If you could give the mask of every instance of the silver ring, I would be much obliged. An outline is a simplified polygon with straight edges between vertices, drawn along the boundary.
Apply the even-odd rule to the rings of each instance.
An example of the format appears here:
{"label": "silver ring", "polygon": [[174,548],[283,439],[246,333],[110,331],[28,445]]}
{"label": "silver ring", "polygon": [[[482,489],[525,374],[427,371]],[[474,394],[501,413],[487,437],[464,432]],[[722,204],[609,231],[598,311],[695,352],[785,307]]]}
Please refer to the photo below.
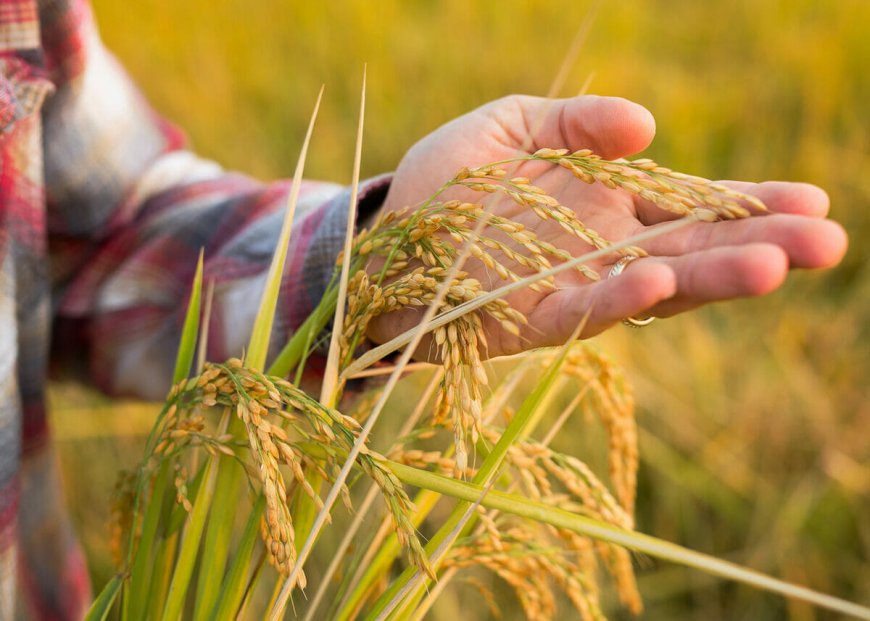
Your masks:
{"label": "silver ring", "polygon": [[[632,255],[627,255],[622,257],[612,266],[608,275],[608,278],[612,278],[622,273],[631,262],[641,257],[639,257]],[[653,322],[656,318],[651,316],[643,319],[639,319],[634,317],[627,317],[622,320],[625,325],[636,328],[642,327],[648,325]]]}

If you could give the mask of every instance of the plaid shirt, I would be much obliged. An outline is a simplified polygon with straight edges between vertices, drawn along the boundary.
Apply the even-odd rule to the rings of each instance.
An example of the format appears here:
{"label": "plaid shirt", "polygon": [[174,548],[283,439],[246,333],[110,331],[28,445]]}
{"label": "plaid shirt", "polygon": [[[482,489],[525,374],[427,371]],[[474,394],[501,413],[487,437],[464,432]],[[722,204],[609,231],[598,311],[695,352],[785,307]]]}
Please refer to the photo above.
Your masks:
{"label": "plaid shirt", "polygon": [[[0,0],[0,505],[0,619],[80,619],[90,597],[86,566],[67,519],[46,423],[44,391],[53,323],[52,353],[87,361],[93,382],[110,392],[161,398],[166,391],[198,249],[205,247],[206,278],[215,281],[215,298],[209,337],[212,360],[238,354],[247,337],[242,327],[250,327],[267,266],[277,239],[288,182],[265,185],[238,174],[228,173],[184,150],[182,134],[155,114],[100,42],[87,0]],[[301,192],[276,328],[277,344],[305,318],[323,293],[344,233],[348,191],[329,183],[306,182]],[[364,183],[361,202],[375,204],[384,196],[385,178]]]}

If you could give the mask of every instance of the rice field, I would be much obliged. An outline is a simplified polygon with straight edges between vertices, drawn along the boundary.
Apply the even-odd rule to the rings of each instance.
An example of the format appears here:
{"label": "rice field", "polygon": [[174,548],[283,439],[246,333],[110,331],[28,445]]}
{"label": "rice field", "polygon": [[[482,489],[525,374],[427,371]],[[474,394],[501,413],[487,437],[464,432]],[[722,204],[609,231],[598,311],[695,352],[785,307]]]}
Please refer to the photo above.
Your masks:
{"label": "rice field", "polygon": [[[636,527],[640,530],[867,606],[870,578],[870,402],[868,398],[870,277],[865,239],[870,230],[865,208],[870,198],[870,120],[865,103],[870,99],[870,6],[860,0],[820,3],[807,0],[717,3],[651,2],[549,4],[512,1],[478,5],[456,2],[251,3],[242,1],[169,3],[147,0],[132,4],[93,1],[106,43],[120,56],[159,111],[185,128],[197,150],[229,167],[267,178],[290,176],[319,84],[326,83],[324,106],[309,157],[307,176],[349,182],[361,67],[368,62],[369,82],[363,175],[391,170],[411,143],[446,120],[510,92],[545,93],[579,25],[591,9],[597,17],[562,94],[573,94],[589,81],[589,92],[624,96],[648,106],[658,119],[658,138],[644,155],[682,171],[714,178],[805,180],[823,186],[831,195],[834,217],[846,226],[853,244],[842,266],[829,274],[797,273],[783,290],[765,299],[721,305],[635,331],[616,328],[596,342],[626,369],[637,396],[641,463]],[[66,385],[54,387],[56,434],[67,477],[68,495],[99,586],[110,573],[105,522],[116,469],[134,465],[156,409],[138,404],[115,405]],[[634,562],[649,619],[834,619],[806,606],[641,556]],[[480,604],[479,618],[489,615],[472,585],[447,590],[430,613],[432,619],[447,619]],[[583,428],[565,428],[552,446],[571,453]],[[510,591],[497,591],[505,618],[518,613]],[[609,618],[630,618],[614,606]]]}

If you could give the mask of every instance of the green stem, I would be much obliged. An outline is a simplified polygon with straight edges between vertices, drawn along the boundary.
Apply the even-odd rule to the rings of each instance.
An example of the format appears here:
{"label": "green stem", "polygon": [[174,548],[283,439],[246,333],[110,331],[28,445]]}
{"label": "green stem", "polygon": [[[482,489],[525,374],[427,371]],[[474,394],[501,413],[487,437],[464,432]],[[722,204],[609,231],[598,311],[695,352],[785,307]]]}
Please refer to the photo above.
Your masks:
{"label": "green stem", "polygon": [[86,614],[84,621],[104,621],[107,617],[121,589],[123,582],[123,577],[116,574],[106,585],[98,596],[94,601]]}
{"label": "green stem", "polygon": [[[572,531],[591,538],[621,546],[640,553],[700,570],[706,573],[743,583],[753,587],[805,602],[860,619],[870,620],[870,608],[856,604],[783,581],[750,569],[644,534],[623,529],[589,517],[576,514],[521,496],[491,490],[480,503],[485,507]],[[471,502],[480,498],[484,486],[453,479],[390,461],[390,466],[398,478],[405,483]]]}
{"label": "green stem", "polygon": [[246,578],[259,532],[260,521],[265,507],[265,499],[264,495],[259,495],[248,519],[240,541],[232,564],[221,586],[220,598],[216,608],[210,618],[213,621],[235,620],[245,592],[246,584]]}
{"label": "green stem", "polygon": [[181,617],[196,559],[199,550],[206,519],[208,515],[215,488],[219,458],[213,457],[206,463],[202,483],[197,493],[192,511],[189,516],[182,541],[181,548],[170,585],[168,596],[162,617],[163,621],[175,621]]}
{"label": "green stem", "polygon": [[142,527],[142,533],[136,548],[130,576],[128,593],[124,603],[124,616],[128,618],[142,619],[148,603],[147,598],[153,567],[152,556],[157,542],[156,536],[163,511],[164,497],[170,474],[170,463],[167,459],[161,465],[154,481],[152,493],[145,514]]}
{"label": "green stem", "polygon": [[326,326],[333,315],[338,293],[337,287],[332,287],[325,294],[321,301],[315,309],[295,332],[267,370],[269,375],[286,377],[290,372],[300,361],[307,350],[306,342],[310,333],[319,334]]}
{"label": "green stem", "polygon": [[145,618],[149,620],[158,619],[166,601],[174,564],[180,533],[177,529],[165,535],[156,545],[156,553],[154,559],[154,569],[153,576],[148,593],[147,614]]}
{"label": "green stem", "polygon": [[[573,342],[572,338],[560,351],[558,356],[552,362],[532,393],[528,395],[504,432],[474,477],[473,482],[483,489],[497,472],[512,445],[529,434],[540,419],[541,405],[557,380],[564,360]],[[466,502],[458,502],[447,519],[425,548],[427,555],[431,555],[451,534],[460,523],[470,503]],[[378,600],[367,618],[374,620],[392,601],[411,579],[418,570],[409,566]],[[476,523],[476,517],[472,516],[462,529],[464,533]],[[420,589],[427,587],[429,583],[428,579],[421,582]],[[435,559],[432,566],[436,572],[439,559]]]}
{"label": "green stem", "polygon": [[[374,583],[378,578],[389,574],[389,568],[402,550],[395,533],[391,533],[380,547],[374,559],[367,565],[364,573],[355,586],[353,590],[341,605],[341,609],[335,615],[330,617],[336,621],[347,621],[352,618]],[[414,499],[414,505],[417,509],[411,519],[413,525],[417,528],[430,513],[442,495],[430,490],[423,489]]]}
{"label": "green stem", "polygon": [[223,577],[233,532],[234,518],[238,508],[239,491],[244,475],[244,468],[228,458],[223,458],[217,478],[216,489],[221,490],[214,497],[205,537],[199,569],[193,621],[205,621],[209,616],[218,599],[220,585]]}

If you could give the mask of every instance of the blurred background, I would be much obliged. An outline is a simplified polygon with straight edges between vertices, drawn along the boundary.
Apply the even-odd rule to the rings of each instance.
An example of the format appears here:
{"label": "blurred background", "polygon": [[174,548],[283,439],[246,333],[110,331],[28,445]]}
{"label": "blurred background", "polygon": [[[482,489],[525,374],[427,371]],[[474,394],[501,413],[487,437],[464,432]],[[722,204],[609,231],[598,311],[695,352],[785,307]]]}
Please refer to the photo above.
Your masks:
{"label": "blurred background", "polygon": [[[870,276],[866,235],[870,237],[870,4],[864,0],[746,0],[710,3],[630,0],[599,5],[588,39],[561,94],[572,95],[591,77],[589,93],[624,96],[647,106],[658,119],[658,137],[645,155],[677,170],[713,178],[803,180],[821,185],[832,196],[832,216],[848,228],[852,246],[842,266],[828,273],[795,273],[785,288],[768,298],[724,304],[636,331],[618,327],[597,340],[625,368],[635,388],[642,434],[638,529],[840,597],[870,605],[870,346]],[[348,183],[363,62],[368,62],[369,78],[363,174],[390,171],[413,142],[444,122],[487,101],[512,93],[545,94],[574,36],[594,3],[425,1],[287,2],[257,0],[93,2],[103,36],[159,111],[185,129],[195,150],[229,167],[266,179],[291,175],[307,119],[321,83],[327,86],[306,175]],[[71,385],[53,387],[55,427],[72,509],[89,553],[95,584],[102,585],[111,572],[105,524],[117,468],[133,466],[157,409],[144,404],[113,404]],[[833,619],[809,607],[642,557],[637,564],[649,619]],[[468,617],[477,593],[460,587],[445,594],[431,618]],[[571,429],[562,433],[560,449],[572,450]],[[513,605],[507,598],[502,608],[509,619]]]}

